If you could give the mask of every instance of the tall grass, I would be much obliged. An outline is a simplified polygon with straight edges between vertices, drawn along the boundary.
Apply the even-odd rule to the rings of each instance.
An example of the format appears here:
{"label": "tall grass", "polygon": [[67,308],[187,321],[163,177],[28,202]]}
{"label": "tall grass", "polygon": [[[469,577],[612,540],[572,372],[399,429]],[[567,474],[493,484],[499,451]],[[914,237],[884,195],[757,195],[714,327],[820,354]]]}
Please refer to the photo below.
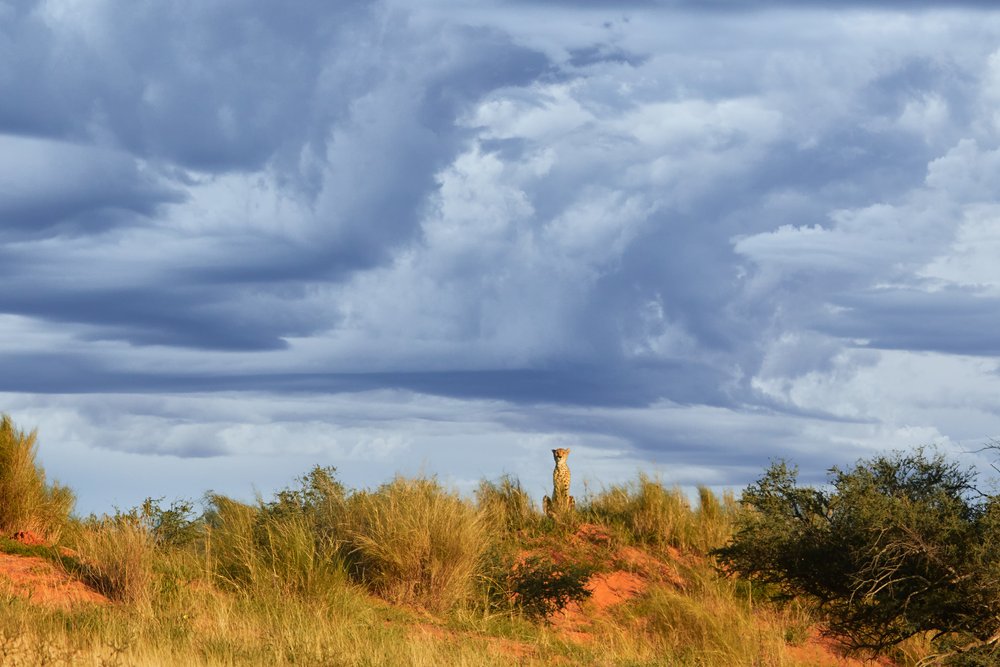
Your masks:
{"label": "tall grass", "polygon": [[[693,557],[727,541],[737,507],[733,497],[699,489],[697,502],[649,477],[607,488],[585,500],[572,520],[556,524],[543,516],[515,477],[481,482],[474,499],[462,497],[431,478],[398,478],[372,491],[348,491],[335,479],[331,468],[316,468],[270,499],[248,503],[209,493],[204,515],[195,517],[192,503],[176,502],[164,508],[151,498],[134,510],[101,519],[67,520],[73,497],[66,488],[46,484],[42,469],[34,464],[35,433],[24,434],[5,417],[0,420],[0,530],[34,530],[76,547],[78,565],[70,569],[120,604],[64,610],[46,609],[0,590],[0,665],[460,665],[464,666],[578,664],[637,665],[797,665],[787,639],[804,637],[809,620],[787,611],[753,605],[739,583],[719,576],[706,559]],[[570,641],[567,634],[517,613],[513,602],[533,593],[554,597],[544,586],[511,586],[511,575],[547,558],[539,575],[570,572],[583,561],[601,572],[618,566],[621,542],[658,548],[674,546],[687,552],[660,555],[682,574],[676,586],[640,566],[647,588],[637,597],[605,610],[586,603],[580,608],[595,615],[580,627],[590,640]],[[582,520],[603,524],[614,540],[582,538],[575,530]],[[914,642],[905,660],[916,661],[923,649]],[[368,593],[404,606],[391,607]]]}
{"label": "tall grass", "polygon": [[670,586],[654,586],[638,601],[621,612],[622,620],[638,621],[642,629],[632,632],[616,649],[618,653],[641,653],[647,651],[659,657],[661,664],[719,666],[778,666],[794,664],[787,653],[786,638],[804,620],[801,616],[764,609],[753,611],[748,603],[735,594],[732,583],[712,577],[707,571],[695,574],[686,592]]}
{"label": "tall grass", "polygon": [[691,546],[700,553],[706,554],[710,551],[723,545],[729,540],[733,533],[737,513],[741,511],[739,504],[731,490],[727,490],[720,497],[707,487],[698,486],[699,505],[694,515],[694,525],[691,537],[692,542]]}
{"label": "tall grass", "polygon": [[522,486],[519,480],[509,475],[505,475],[496,481],[482,480],[475,493],[478,508],[484,519],[493,530],[499,529],[502,536],[515,536],[520,532],[536,530],[544,518],[538,511],[532,499]]}
{"label": "tall grass", "polygon": [[27,433],[16,428],[8,415],[1,415],[0,420],[0,531],[8,535],[17,531],[32,531],[51,541],[56,541],[66,524],[74,503],[74,496],[68,488],[57,484],[47,484],[43,470],[35,461],[37,445],[37,431]]}
{"label": "tall grass", "polygon": [[268,666],[395,667],[401,665],[478,667],[552,664],[549,660],[526,661],[502,651],[492,650],[488,637],[425,632],[418,629],[427,617],[401,610],[390,617],[372,599],[344,588],[344,595],[322,601],[294,596],[258,598],[230,594],[200,586],[187,589],[176,599],[154,598],[154,613],[137,616],[130,606],[118,605],[74,609],[68,612],[40,607],[19,599],[0,600],[0,663],[6,667],[161,667],[175,665],[198,667]]}
{"label": "tall grass", "polygon": [[630,542],[657,547],[671,546],[706,553],[712,548],[723,545],[731,533],[733,513],[737,511],[737,504],[731,494],[726,494],[721,501],[708,487],[699,487],[699,508],[693,508],[684,493],[678,488],[667,489],[658,479],[640,473],[638,480],[625,484],[613,485],[588,498],[582,509],[584,515],[589,520],[605,524],[615,529]]}
{"label": "tall grass", "polygon": [[344,585],[346,578],[335,544],[317,536],[310,516],[303,512],[274,512],[264,505],[248,505],[223,496],[213,495],[208,497],[212,508],[206,541],[205,552],[210,570],[224,585],[251,595],[288,594],[307,596],[323,596],[331,590]]}
{"label": "tall grass", "polygon": [[488,545],[487,532],[481,514],[468,502],[455,493],[443,489],[436,480],[397,478],[376,491],[356,493],[349,499],[344,528],[347,550],[354,575],[374,592],[390,601],[417,605],[439,611],[451,608],[470,596],[481,559]]}
{"label": "tall grass", "polygon": [[152,593],[153,579],[154,544],[152,536],[145,527],[125,516],[119,516],[87,523],[75,536],[75,546],[80,565],[79,572],[90,586],[113,600],[125,603],[144,610],[149,608]]}

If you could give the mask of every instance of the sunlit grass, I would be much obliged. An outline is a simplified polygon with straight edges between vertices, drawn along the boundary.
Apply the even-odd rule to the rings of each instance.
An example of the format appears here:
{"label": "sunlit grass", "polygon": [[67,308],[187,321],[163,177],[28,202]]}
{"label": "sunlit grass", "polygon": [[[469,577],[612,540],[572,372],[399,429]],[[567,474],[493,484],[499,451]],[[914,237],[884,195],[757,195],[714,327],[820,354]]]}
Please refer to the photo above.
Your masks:
{"label": "sunlit grass", "polygon": [[9,535],[17,531],[31,531],[50,540],[57,540],[66,524],[74,503],[74,496],[68,488],[47,482],[44,471],[35,461],[37,445],[36,431],[28,433],[15,427],[9,416],[0,414],[0,534]]}
{"label": "sunlit grass", "polygon": [[[0,452],[9,468],[0,470],[0,520],[62,540],[74,553],[0,539],[0,551],[50,559],[112,600],[111,604],[51,608],[20,598],[0,586],[0,665],[394,665],[460,666],[603,665],[795,666],[794,647],[808,638],[812,620],[796,605],[780,608],[754,601],[750,586],[718,573],[709,554],[729,538],[738,507],[731,494],[720,497],[702,487],[697,502],[647,476],[588,495],[574,512],[554,521],[544,516],[514,477],[482,482],[473,498],[466,498],[429,477],[397,478],[373,490],[348,490],[335,479],[334,470],[316,467],[288,488],[251,503],[209,493],[202,515],[184,500],[164,508],[154,499],[133,510],[79,521],[68,516],[71,493],[47,483],[34,462],[34,436],[16,430],[6,417],[0,425]],[[574,634],[550,624],[552,612],[546,605],[527,606],[527,595],[548,595],[546,587],[516,588],[512,576],[539,554],[555,576],[578,572],[579,581],[620,567],[646,578],[642,592],[601,612],[587,596],[574,596],[575,613],[584,620]],[[928,648],[915,639],[897,650],[900,665],[916,665]],[[640,553],[654,565],[632,566],[625,553]]]}

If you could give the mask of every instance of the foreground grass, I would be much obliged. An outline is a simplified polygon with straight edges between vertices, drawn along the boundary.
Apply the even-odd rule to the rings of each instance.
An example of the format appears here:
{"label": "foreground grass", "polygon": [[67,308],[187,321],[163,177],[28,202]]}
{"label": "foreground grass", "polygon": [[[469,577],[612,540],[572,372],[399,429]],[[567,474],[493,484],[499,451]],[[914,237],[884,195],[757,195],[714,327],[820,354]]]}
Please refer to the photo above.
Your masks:
{"label": "foreground grass", "polygon": [[579,644],[568,640],[557,630],[513,617],[436,617],[379,603],[359,591],[346,588],[321,601],[282,597],[250,598],[196,585],[174,595],[158,598],[152,613],[140,614],[126,605],[85,608],[67,612],[38,607],[19,599],[0,599],[0,663],[7,665],[447,665],[538,665],[563,664],[628,665],[793,665],[785,650],[783,620],[777,615],[763,622],[718,592],[700,592],[692,597],[659,588],[592,627],[590,639]]}
{"label": "foreground grass", "polygon": [[[636,482],[630,502],[641,504],[655,493],[670,501],[643,516],[640,536],[610,521],[611,541],[594,544],[573,537],[580,517],[559,525],[541,516],[513,480],[484,484],[474,503],[442,488],[433,479],[395,480],[377,490],[349,494],[326,475],[315,471],[274,499],[251,504],[215,497],[204,517],[187,517],[152,505],[129,513],[86,521],[66,531],[77,554],[70,560],[51,549],[8,546],[13,550],[72,563],[70,570],[110,596],[113,604],[61,610],[42,607],[12,596],[0,597],[0,664],[9,665],[542,665],[795,665],[786,648],[803,619],[779,610],[756,609],[692,547],[683,570],[686,588],[653,579],[645,593],[602,614],[584,601],[581,626],[573,634],[523,614],[497,583],[521,552],[554,553],[566,563],[581,562],[594,571],[618,568],[614,555],[619,543],[640,543],[655,531],[683,525],[689,537],[710,531],[698,522],[723,521],[719,503],[712,515],[678,500],[673,491],[651,489],[649,479]],[[649,552],[675,547],[677,540],[668,537],[649,546]]]}
{"label": "foreground grass", "polygon": [[[349,491],[336,480],[333,469],[316,468],[273,497],[246,503],[210,493],[202,513],[183,500],[165,507],[152,498],[133,510],[79,521],[68,514],[69,491],[45,483],[43,471],[33,463],[34,435],[16,431],[6,418],[0,425],[0,452],[15,453],[19,463],[0,475],[0,526],[37,528],[69,549],[25,545],[0,538],[0,552],[47,558],[110,599],[111,603],[60,609],[35,604],[0,589],[0,665],[316,665],[519,666],[538,665],[815,667],[815,661],[797,659],[794,648],[807,638],[812,621],[798,608],[755,604],[749,585],[721,576],[708,554],[729,539],[739,505],[702,488],[697,502],[647,476],[582,497],[578,512],[553,520],[543,516],[515,478],[483,482],[473,498],[464,498],[431,478],[397,478],[374,490]],[[642,582],[638,594],[609,607],[588,600],[584,584],[613,574]],[[898,665],[915,665],[927,652],[913,641],[899,655]],[[570,600],[581,601],[570,617],[557,612]]]}
{"label": "foreground grass", "polygon": [[[614,560],[618,542],[639,543],[630,531],[608,525],[612,540],[595,544],[574,538],[575,523],[556,525],[506,497],[480,493],[478,505],[443,490],[437,498],[433,480],[397,480],[353,503],[338,496],[341,509],[362,513],[376,495],[410,504],[394,511],[410,513],[410,540],[385,534],[385,505],[370,509],[376,535],[386,535],[375,554],[349,554],[368,541],[350,541],[366,522],[353,515],[342,530],[319,531],[320,505],[277,506],[267,502],[249,505],[217,500],[197,539],[181,545],[156,544],[156,532],[125,516],[95,520],[74,529],[77,567],[87,576],[102,576],[115,603],[63,611],[34,605],[20,598],[0,596],[0,665],[457,665],[602,665],[797,666],[791,647],[804,638],[809,620],[795,610],[755,606],[743,585],[720,577],[702,552],[687,548],[683,562],[671,562],[685,586],[652,576],[645,592],[602,613],[586,601],[573,632],[527,616],[484,583],[483,573],[508,570],[516,552],[557,553],[564,563],[584,563],[595,571],[628,567]],[[475,523],[472,533],[436,534],[435,541],[482,539],[448,576],[464,578],[464,585],[452,589],[445,606],[436,594],[423,601],[414,591],[443,567],[426,543],[434,529],[414,518],[436,507],[443,526],[456,532],[456,515]],[[414,581],[403,600],[391,583],[395,570],[383,567],[374,577],[353,569],[375,557],[407,567],[398,574],[400,581]],[[708,515],[681,502],[675,513],[688,512],[687,519],[654,511],[667,525],[695,526]],[[668,563],[679,547],[669,539],[643,551]],[[489,522],[503,515],[493,503],[518,508],[507,530]],[[35,547],[29,554],[53,557],[53,551]],[[643,535],[654,529],[647,516]],[[446,550],[444,560],[457,558]]]}
{"label": "foreground grass", "polygon": [[67,664],[120,665],[425,665],[444,664],[467,665],[517,664],[513,661],[493,658],[483,639],[443,642],[408,630],[419,619],[377,608],[355,595],[345,594],[335,600],[307,602],[277,598],[267,601],[205,591],[156,608],[155,614],[137,615],[125,606],[98,607],[72,612],[61,612],[34,606],[19,600],[7,600],[0,621],[0,662],[5,665]]}

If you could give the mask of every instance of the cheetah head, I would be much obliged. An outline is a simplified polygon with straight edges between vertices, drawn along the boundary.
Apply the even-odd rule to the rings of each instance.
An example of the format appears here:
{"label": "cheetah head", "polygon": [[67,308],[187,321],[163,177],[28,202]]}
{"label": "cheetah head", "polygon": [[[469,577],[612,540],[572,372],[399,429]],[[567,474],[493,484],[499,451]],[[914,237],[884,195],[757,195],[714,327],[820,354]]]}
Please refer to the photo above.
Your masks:
{"label": "cheetah head", "polygon": [[554,459],[557,463],[561,460],[565,460],[568,456],[570,452],[570,448],[561,448],[557,449],[553,449],[552,451]]}

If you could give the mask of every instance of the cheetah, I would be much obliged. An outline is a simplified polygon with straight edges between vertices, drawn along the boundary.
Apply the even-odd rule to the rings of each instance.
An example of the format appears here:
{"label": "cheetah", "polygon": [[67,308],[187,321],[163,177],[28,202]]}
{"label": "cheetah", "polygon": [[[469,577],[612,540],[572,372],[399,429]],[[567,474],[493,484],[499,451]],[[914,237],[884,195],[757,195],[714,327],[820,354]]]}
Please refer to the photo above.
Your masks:
{"label": "cheetah", "polygon": [[552,449],[555,465],[553,476],[553,494],[551,499],[546,495],[543,500],[543,506],[545,514],[550,517],[567,510],[575,510],[575,498],[569,495],[570,485],[570,472],[566,461],[571,449],[566,448]]}

